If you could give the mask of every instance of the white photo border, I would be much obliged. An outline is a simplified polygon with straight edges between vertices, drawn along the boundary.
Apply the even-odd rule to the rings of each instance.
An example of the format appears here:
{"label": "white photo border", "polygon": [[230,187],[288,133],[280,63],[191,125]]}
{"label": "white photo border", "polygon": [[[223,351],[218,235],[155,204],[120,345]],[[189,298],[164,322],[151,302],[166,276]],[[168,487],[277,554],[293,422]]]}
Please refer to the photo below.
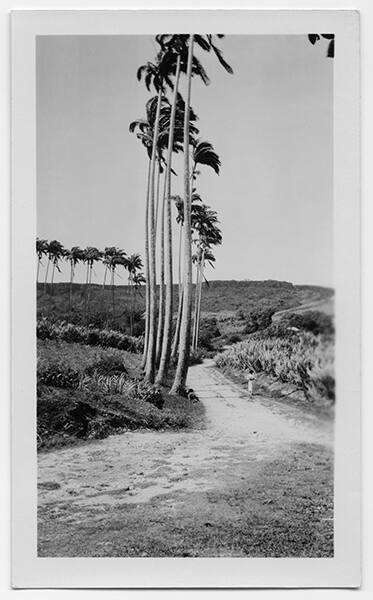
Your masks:
{"label": "white photo border", "polygon": [[[133,588],[344,587],[357,587],[360,583],[360,263],[360,87],[359,12],[346,10],[85,10],[13,11],[11,15],[12,187],[12,585],[18,588],[76,588],[80,587]],[[335,487],[334,558],[38,558],[37,553],[36,379],[36,305],[35,282],[36,270],[34,252],[36,233],[36,131],[35,50],[37,35],[118,35],[153,34],[165,31],[207,31],[250,35],[336,33],[336,52],[334,62],[334,276],[336,295],[336,368],[337,396],[335,438]]]}

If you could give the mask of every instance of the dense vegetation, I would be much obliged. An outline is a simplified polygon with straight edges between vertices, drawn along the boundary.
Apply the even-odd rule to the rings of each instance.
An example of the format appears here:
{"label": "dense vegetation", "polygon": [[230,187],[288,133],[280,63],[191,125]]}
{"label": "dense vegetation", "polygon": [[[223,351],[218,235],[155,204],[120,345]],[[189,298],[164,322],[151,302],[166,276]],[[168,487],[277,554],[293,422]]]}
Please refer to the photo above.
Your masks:
{"label": "dense vegetation", "polygon": [[[257,373],[264,373],[279,382],[292,385],[296,389],[302,391],[307,400],[331,404],[335,402],[334,349],[333,324],[331,318],[315,311],[311,314],[289,316],[277,323],[256,331],[247,337],[245,341],[237,343],[216,357],[216,363],[218,367],[223,368],[228,367],[243,373],[249,369]],[[296,320],[298,326],[290,325]]]}
{"label": "dense vegetation", "polygon": [[[210,281],[208,285],[204,282],[201,303],[201,318],[217,317],[221,331],[229,330],[241,333],[250,311],[281,310],[295,308],[305,303],[320,300],[328,301],[333,295],[332,289],[313,286],[297,286],[287,282],[270,281]],[[77,324],[88,324],[99,327],[109,327],[130,334],[130,318],[131,288],[125,285],[115,286],[115,294],[117,310],[113,319],[111,307],[111,289],[107,288],[103,291],[102,286],[91,284],[89,318],[85,319],[84,310],[85,284],[74,284],[72,290],[72,310],[69,312],[69,283],[56,283],[53,295],[44,294],[42,283],[38,287],[38,316],[52,319],[63,320]],[[144,335],[144,325],[145,297],[140,286],[137,293],[133,327],[134,335]],[[177,308],[178,294],[178,287],[176,283],[173,287],[173,306]],[[174,312],[174,322],[177,316]]]}
{"label": "dense vegetation", "polygon": [[62,321],[56,323],[52,322],[46,318],[40,318],[37,323],[37,337],[41,339],[50,339],[69,342],[73,342],[96,346],[109,347],[136,353],[140,353],[143,349],[143,339],[138,337],[129,336],[115,330],[94,328],[93,326],[88,327],[76,325]]}
{"label": "dense vegetation", "polygon": [[117,350],[86,346],[76,343],[39,338],[38,343],[37,385],[37,418],[38,448],[45,449],[70,444],[85,440],[103,438],[110,434],[140,428],[162,429],[169,428],[184,428],[202,423],[203,409],[201,403],[196,404],[184,397],[174,397],[161,391],[153,385],[142,380],[139,355]]}

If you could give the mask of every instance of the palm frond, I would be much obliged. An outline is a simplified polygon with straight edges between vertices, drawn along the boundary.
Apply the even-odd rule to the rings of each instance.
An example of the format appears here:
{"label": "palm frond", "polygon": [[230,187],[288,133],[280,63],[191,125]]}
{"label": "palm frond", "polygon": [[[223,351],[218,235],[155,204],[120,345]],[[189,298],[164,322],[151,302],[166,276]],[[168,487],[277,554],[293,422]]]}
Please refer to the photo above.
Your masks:
{"label": "palm frond", "polygon": [[219,174],[221,163],[220,159],[213,147],[211,143],[207,142],[198,142],[193,151],[193,160],[195,164],[203,164],[210,167],[214,170],[216,174]]}

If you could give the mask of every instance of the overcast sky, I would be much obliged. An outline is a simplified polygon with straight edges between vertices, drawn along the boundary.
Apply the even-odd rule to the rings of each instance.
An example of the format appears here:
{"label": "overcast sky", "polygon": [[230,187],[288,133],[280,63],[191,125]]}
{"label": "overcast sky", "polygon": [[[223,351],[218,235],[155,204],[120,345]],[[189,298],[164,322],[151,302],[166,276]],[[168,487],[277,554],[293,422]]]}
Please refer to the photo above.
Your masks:
{"label": "overcast sky", "polygon": [[[195,79],[192,89],[192,105],[199,117],[200,137],[212,142],[222,161],[220,177],[207,168],[202,169],[197,185],[204,202],[218,211],[223,233],[223,246],[216,251],[216,268],[207,275],[211,279],[276,279],[309,284],[333,285],[332,261],[333,157],[332,153],[333,115],[333,60],[326,58],[326,47],[320,43],[313,47],[305,36],[266,36],[229,36],[220,42],[225,57],[234,69],[234,76],[227,74],[213,58],[205,54],[200,57],[212,81],[208,88]],[[144,215],[147,160],[142,144],[128,130],[129,121],[145,116],[144,107],[149,94],[136,77],[137,66],[154,59],[156,48],[152,38],[143,36],[48,36],[37,39],[37,179],[38,237],[59,240],[66,246],[120,246],[128,253],[144,252]],[[174,181],[174,193],[182,193],[182,169],[177,160],[174,165],[179,175]],[[66,280],[69,272],[66,268],[56,281]],[[100,267],[96,269],[97,281],[103,279]]]}

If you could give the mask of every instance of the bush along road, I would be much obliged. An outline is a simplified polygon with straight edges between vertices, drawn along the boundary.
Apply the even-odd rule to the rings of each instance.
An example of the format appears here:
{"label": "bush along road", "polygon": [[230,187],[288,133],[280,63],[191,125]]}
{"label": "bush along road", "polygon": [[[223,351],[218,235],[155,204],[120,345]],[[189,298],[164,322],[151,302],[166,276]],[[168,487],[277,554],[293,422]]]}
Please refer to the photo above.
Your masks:
{"label": "bush along road", "polygon": [[333,419],[323,419],[291,405],[280,405],[257,396],[251,399],[241,387],[228,380],[213,365],[212,360],[190,367],[188,382],[206,408],[206,425],[200,429],[180,431],[144,431],[128,432],[78,446],[39,454],[38,472],[39,508],[38,556],[204,556],[283,556],[325,557],[333,555]]}

